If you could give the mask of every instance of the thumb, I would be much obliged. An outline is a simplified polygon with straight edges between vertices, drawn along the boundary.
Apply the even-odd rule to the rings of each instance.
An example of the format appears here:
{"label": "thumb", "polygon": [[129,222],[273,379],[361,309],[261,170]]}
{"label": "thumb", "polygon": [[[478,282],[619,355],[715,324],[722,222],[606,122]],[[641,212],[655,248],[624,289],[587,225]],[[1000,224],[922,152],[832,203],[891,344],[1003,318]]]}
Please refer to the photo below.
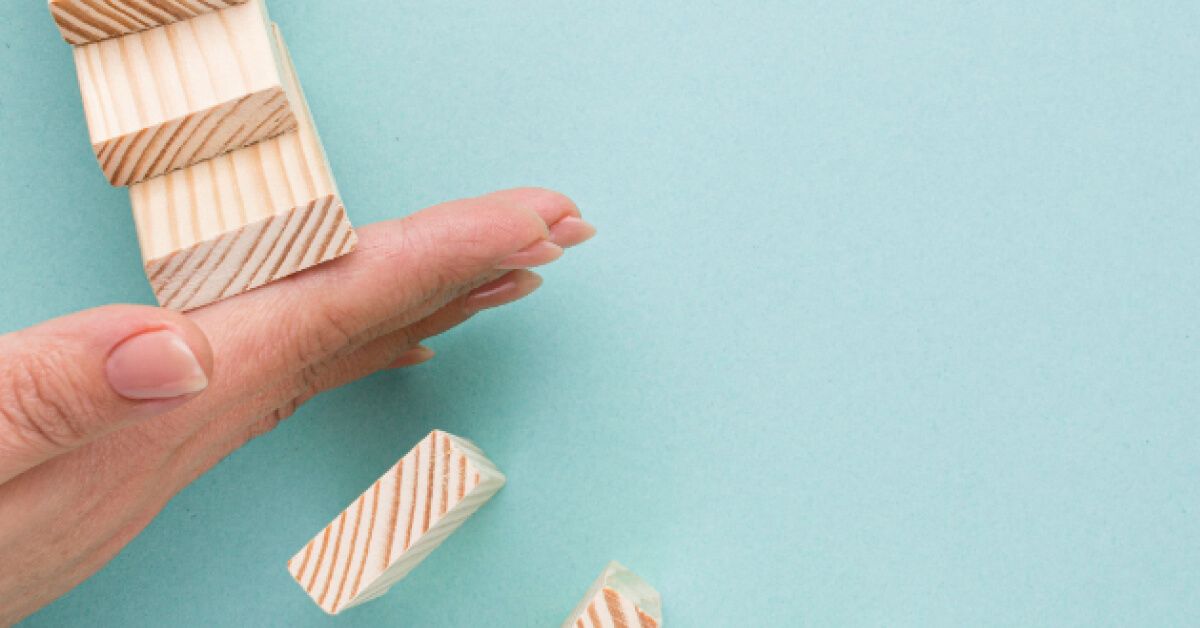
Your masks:
{"label": "thumb", "polygon": [[0,484],[49,459],[72,450],[121,427],[156,416],[178,407],[206,388],[212,368],[212,353],[207,338],[195,324],[179,313],[153,307],[120,305],[103,307],[60,318],[0,337]]}

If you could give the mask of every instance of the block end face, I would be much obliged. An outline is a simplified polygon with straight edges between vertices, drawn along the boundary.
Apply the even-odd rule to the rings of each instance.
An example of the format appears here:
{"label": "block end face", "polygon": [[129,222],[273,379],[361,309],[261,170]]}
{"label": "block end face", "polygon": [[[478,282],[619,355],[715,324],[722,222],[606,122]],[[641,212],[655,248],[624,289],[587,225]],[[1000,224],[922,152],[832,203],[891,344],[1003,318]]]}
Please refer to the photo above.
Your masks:
{"label": "block end face", "polygon": [[[415,568],[496,492],[464,483],[464,472],[475,473],[468,463],[462,439],[439,430],[429,434],[365,491],[328,526],[316,536],[289,561],[288,568],[293,577],[327,613],[334,614],[382,596]],[[321,548],[333,545],[336,556],[338,545],[328,537],[330,528],[353,511],[351,522],[366,516],[369,523],[364,527],[354,523],[354,533],[345,537],[338,533],[332,536],[353,548],[350,555],[368,567],[354,572],[344,568],[331,577],[327,571],[318,572],[312,557],[321,555]],[[339,592],[331,598],[313,594],[315,586],[325,589],[330,578],[338,579],[331,588]],[[359,513],[364,500],[371,500],[371,507]]]}
{"label": "block end face", "polygon": [[266,89],[130,133],[93,142],[93,150],[104,174],[113,186],[127,187],[192,166],[297,130],[299,125],[292,101],[280,86]]}
{"label": "block end face", "polygon": [[98,2],[83,0],[48,0],[48,6],[64,40],[75,46],[85,45],[136,33],[189,19],[205,13],[226,9],[244,3],[249,0],[206,0],[201,3],[186,3],[174,2],[169,11],[157,2],[146,3],[140,0],[105,0]]}
{"label": "block end face", "polygon": [[619,563],[614,561],[609,563],[589,589],[580,603],[563,624],[563,628],[577,628],[580,624],[587,628],[599,628],[603,625],[623,625],[644,628],[660,628],[662,623],[661,596],[648,583]]}

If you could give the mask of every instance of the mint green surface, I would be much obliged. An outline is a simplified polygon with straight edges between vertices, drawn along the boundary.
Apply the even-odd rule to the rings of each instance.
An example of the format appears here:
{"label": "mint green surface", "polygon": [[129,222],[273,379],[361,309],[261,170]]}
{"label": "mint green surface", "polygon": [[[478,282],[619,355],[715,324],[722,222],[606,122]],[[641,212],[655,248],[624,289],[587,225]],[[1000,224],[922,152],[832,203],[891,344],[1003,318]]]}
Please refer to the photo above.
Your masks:
{"label": "mint green surface", "polygon": [[[381,374],[315,401],[273,434],[243,449],[178,497],[141,537],[97,576],[29,621],[28,626],[557,626],[609,560],[618,559],[661,589],[668,627],[729,626],[1197,625],[1200,619],[1200,7],[1194,2],[515,2],[272,2],[289,43],[353,219],[363,225],[442,200],[530,182],[566,191],[601,229],[600,237],[545,271],[547,283],[536,295],[433,342],[439,358],[410,372]],[[0,329],[12,330],[58,314],[110,302],[149,302],[125,194],[107,187],[89,153],[71,60],[39,0],[7,0],[0,9]],[[288,577],[283,561],[434,426],[474,439],[509,476],[509,486],[389,595],[335,619],[326,618]]]}

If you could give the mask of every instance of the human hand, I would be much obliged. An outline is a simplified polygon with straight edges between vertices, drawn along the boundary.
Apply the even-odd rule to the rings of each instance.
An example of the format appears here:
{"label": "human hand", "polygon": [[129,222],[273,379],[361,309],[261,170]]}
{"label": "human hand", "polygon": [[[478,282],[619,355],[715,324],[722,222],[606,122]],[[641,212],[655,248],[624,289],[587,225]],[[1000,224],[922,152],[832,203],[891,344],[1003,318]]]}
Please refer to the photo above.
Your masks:
{"label": "human hand", "polygon": [[550,262],[594,233],[569,199],[547,190],[518,189],[432,207],[409,218],[359,228],[360,245],[355,253],[242,295],[186,314],[151,307],[120,305],[89,310],[0,337],[0,583],[0,625],[12,624],[69,590],[103,566],[148,524],[174,494],[244,443],[269,431],[312,396],[386,368],[412,366],[433,356],[420,342],[458,325],[478,311],[517,300],[539,287],[541,279],[526,269]]}

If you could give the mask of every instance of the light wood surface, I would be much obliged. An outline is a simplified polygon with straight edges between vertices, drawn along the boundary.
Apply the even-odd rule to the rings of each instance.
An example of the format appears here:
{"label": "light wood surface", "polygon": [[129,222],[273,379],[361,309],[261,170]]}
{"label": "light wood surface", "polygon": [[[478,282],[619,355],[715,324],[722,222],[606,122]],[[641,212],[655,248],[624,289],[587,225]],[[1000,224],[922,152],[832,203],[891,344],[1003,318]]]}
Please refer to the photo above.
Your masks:
{"label": "light wood surface", "polygon": [[471,441],[434,430],[318,534],[288,562],[288,571],[322,609],[333,614],[380,596],[406,575],[503,486],[505,478]]}
{"label": "light wood surface", "polygon": [[584,597],[579,605],[562,625],[562,628],[660,628],[662,624],[661,597],[657,591],[637,575],[618,563],[611,562]]}
{"label": "light wood surface", "polygon": [[297,104],[298,130],[131,186],[130,192],[146,273],[161,305],[179,310],[189,310],[248,290],[350,252],[358,241],[347,217],[309,111],[281,37],[274,36],[284,65],[285,89]]}
{"label": "light wood surface", "polygon": [[246,0],[48,0],[51,13],[64,39],[74,45],[82,45],[177,22],[205,13],[246,2]]}
{"label": "light wood surface", "polygon": [[105,176],[115,185],[129,185],[227,152],[296,129],[295,107],[284,89],[280,61],[274,51],[266,10],[262,0],[251,1],[176,23],[74,48],[74,57],[92,146]]}

